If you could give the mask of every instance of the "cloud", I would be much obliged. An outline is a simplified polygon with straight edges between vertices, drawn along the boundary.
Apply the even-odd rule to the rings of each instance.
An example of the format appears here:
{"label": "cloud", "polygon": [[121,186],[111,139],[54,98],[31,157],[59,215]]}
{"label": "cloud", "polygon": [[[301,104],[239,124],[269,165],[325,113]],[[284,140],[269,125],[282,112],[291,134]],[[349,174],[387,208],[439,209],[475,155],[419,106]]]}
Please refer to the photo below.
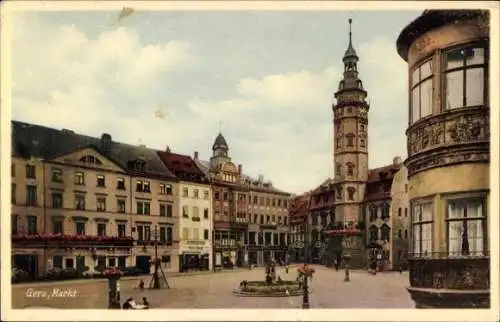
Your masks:
{"label": "cloud", "polygon": [[[150,147],[164,149],[168,144],[175,152],[190,154],[196,150],[204,160],[210,157],[212,144],[220,122],[234,162],[243,164],[244,172],[254,176],[262,174],[280,189],[298,193],[314,188],[332,174],[333,166],[332,113],[331,106],[343,69],[340,56],[335,64],[326,65],[318,69],[299,68],[258,75],[239,74],[230,87],[218,90],[217,98],[197,93],[196,88],[190,88],[189,77],[204,77],[203,72],[195,73],[197,67],[216,63],[212,61],[202,61],[203,55],[194,51],[196,44],[177,39],[155,42],[134,28],[123,26],[92,33],[74,26],[50,21],[35,14],[24,14],[15,18],[13,52],[13,115],[15,119],[58,128],[69,128],[83,134],[99,136],[104,132],[110,133],[114,140],[135,144],[143,143]],[[391,163],[393,155],[401,155],[406,144],[404,134],[406,115],[406,64],[397,56],[393,39],[377,38],[355,46],[360,56],[360,76],[369,94],[371,104],[369,130],[370,167]],[[166,92],[172,83],[178,83],[180,78],[185,85],[183,93]],[[222,64],[217,70],[223,80],[228,73]],[[215,89],[220,84],[206,84]]]}
{"label": "cloud", "polygon": [[84,132],[106,129],[109,123],[120,122],[120,112],[125,106],[132,115],[145,107],[144,100],[159,83],[168,81],[170,74],[190,68],[195,65],[196,59],[188,43],[178,40],[155,44],[145,44],[137,32],[123,26],[104,31],[93,38],[73,25],[63,25],[53,24],[32,13],[15,15],[14,26],[20,26],[13,39],[13,85],[13,111],[16,118],[49,126],[63,126]]}

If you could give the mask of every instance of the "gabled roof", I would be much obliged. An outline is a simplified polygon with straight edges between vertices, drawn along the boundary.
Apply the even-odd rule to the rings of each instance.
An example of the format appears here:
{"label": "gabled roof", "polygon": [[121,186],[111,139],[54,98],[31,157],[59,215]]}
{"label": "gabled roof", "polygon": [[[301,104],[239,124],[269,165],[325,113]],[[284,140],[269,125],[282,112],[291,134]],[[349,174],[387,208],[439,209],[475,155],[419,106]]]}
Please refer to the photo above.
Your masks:
{"label": "gabled roof", "polygon": [[[256,191],[275,193],[286,195],[290,195],[290,193],[280,190],[272,186],[264,187],[266,186],[259,186],[252,184],[259,181],[243,173],[241,173],[240,178],[242,182],[250,182],[250,185],[240,184],[243,186],[251,190]],[[205,160],[196,159],[194,160],[202,172],[208,177],[213,178],[213,174],[210,171],[210,162]]]}
{"label": "gabled roof", "polygon": [[173,174],[180,179],[186,181],[202,183],[209,183],[209,179],[201,169],[198,166],[194,160],[189,156],[170,152],[166,151],[158,151],[157,153],[162,161]]}
{"label": "gabled roof", "polygon": [[[60,130],[43,126],[16,121],[12,121],[12,155],[25,158],[34,157],[47,160],[51,160],[60,156],[71,153],[80,149],[91,146],[97,150],[98,152],[111,160],[128,172],[137,175],[152,176],[168,180],[175,180],[175,177],[162,162],[155,150],[144,147],[121,143],[112,141],[108,134],[103,134],[102,138],[97,138],[75,133],[74,131],[64,129]],[[146,167],[144,172],[139,172],[135,170],[129,169],[129,162],[138,160],[142,160],[146,162]]]}
{"label": "gabled roof", "polygon": [[[372,201],[387,199],[391,199],[391,188],[393,179],[395,175],[399,170],[403,164],[391,164],[385,166],[369,170],[368,177],[368,182],[366,187],[364,200],[365,202]],[[384,191],[384,186],[387,188]]]}

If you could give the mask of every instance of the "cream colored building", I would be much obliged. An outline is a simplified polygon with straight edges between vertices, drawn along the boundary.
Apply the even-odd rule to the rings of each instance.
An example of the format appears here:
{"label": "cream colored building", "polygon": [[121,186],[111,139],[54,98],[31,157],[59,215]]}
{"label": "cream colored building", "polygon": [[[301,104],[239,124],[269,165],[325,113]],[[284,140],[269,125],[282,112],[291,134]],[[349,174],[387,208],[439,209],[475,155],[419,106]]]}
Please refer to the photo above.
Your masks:
{"label": "cream colored building", "polygon": [[410,236],[409,232],[410,226],[409,207],[407,170],[403,164],[394,176],[391,188],[391,201],[390,208],[391,216],[390,221],[391,223],[392,237],[390,245],[390,269],[397,269],[401,266],[406,269],[409,247],[409,240]]}
{"label": "cream colored building", "polygon": [[489,12],[478,10],[427,10],[402,30],[397,41],[398,54],[408,63],[409,96],[411,100],[408,109],[409,120],[407,132],[408,144],[408,159],[404,162],[408,169],[409,187],[408,191],[411,213],[410,294],[418,307],[465,308],[485,308],[490,306],[490,264],[488,231],[490,208],[490,184],[489,180],[490,156],[490,115],[488,78],[489,62]]}
{"label": "cream colored building", "polygon": [[[177,228],[178,208],[176,202],[178,187],[177,179],[167,169],[151,149],[113,142],[108,134],[104,134],[100,140],[80,135],[68,130],[59,130],[13,121],[12,202],[13,265],[29,272],[32,276],[43,275],[46,270],[53,268],[74,268],[80,270],[87,265],[91,273],[97,267],[137,267],[145,272],[149,272],[150,264],[155,255],[154,245],[156,237],[158,254],[167,269],[177,270],[178,232]],[[57,234],[64,237],[50,238],[46,234]]]}
{"label": "cream colored building", "polygon": [[179,271],[183,272],[191,270],[211,270],[213,267],[213,251],[212,247],[213,229],[213,218],[212,191],[209,180],[190,156],[173,153],[169,149],[157,153],[164,163],[180,180],[178,186],[178,201],[177,201],[179,217],[178,233],[180,238],[178,252]]}

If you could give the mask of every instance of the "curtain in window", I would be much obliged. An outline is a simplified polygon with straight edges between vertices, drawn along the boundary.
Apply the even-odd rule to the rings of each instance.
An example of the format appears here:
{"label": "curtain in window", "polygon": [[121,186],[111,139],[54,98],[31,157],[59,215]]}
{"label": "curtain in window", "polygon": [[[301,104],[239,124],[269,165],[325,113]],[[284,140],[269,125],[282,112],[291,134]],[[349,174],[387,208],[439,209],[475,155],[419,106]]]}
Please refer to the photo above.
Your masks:
{"label": "curtain in window", "polygon": [[460,221],[452,221],[448,223],[448,240],[449,256],[457,256],[461,254],[462,230],[462,222]]}
{"label": "curtain in window", "polygon": [[421,226],[419,225],[414,225],[413,230],[413,252],[416,254],[420,254],[421,250],[420,248],[421,236],[420,231],[421,233]]}
{"label": "curtain in window", "polygon": [[423,204],[419,207],[421,207],[421,221],[431,221],[433,220],[432,215],[432,204],[428,203],[427,204]]}
{"label": "curtain in window", "polygon": [[483,220],[471,220],[467,222],[468,228],[468,234],[469,250],[473,256],[483,255],[483,247],[484,243],[483,236]]}
{"label": "curtain in window", "polygon": [[416,122],[420,117],[419,115],[420,113],[420,108],[419,91],[419,87],[415,87],[412,91],[412,116],[411,114],[412,123]]}
{"label": "curtain in window", "polygon": [[484,104],[484,72],[483,68],[475,68],[466,70],[466,106],[476,106]]}
{"label": "curtain in window", "polygon": [[422,247],[421,252],[422,252],[424,256],[430,255],[432,251],[432,226],[431,222],[426,224],[422,224],[421,228],[422,230],[422,238],[421,236],[422,242]]}
{"label": "curtain in window", "polygon": [[420,101],[421,107],[421,113],[420,117],[422,118],[432,114],[432,90],[433,92],[432,83],[432,78],[423,82],[419,85],[420,87],[421,103]]}
{"label": "curtain in window", "polygon": [[464,75],[463,70],[457,70],[459,71],[450,72],[446,74],[446,108],[451,109],[463,107],[463,94],[464,96],[463,79]]}

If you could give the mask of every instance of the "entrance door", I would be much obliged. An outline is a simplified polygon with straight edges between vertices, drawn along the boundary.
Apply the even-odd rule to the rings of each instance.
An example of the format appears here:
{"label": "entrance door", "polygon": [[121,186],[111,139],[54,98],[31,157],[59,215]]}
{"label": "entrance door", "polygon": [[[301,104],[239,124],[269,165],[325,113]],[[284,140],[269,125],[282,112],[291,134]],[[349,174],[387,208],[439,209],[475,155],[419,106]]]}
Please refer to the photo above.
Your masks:
{"label": "entrance door", "polygon": [[151,258],[150,256],[136,256],[136,267],[144,274],[149,274],[150,272],[150,262],[149,262]]}

